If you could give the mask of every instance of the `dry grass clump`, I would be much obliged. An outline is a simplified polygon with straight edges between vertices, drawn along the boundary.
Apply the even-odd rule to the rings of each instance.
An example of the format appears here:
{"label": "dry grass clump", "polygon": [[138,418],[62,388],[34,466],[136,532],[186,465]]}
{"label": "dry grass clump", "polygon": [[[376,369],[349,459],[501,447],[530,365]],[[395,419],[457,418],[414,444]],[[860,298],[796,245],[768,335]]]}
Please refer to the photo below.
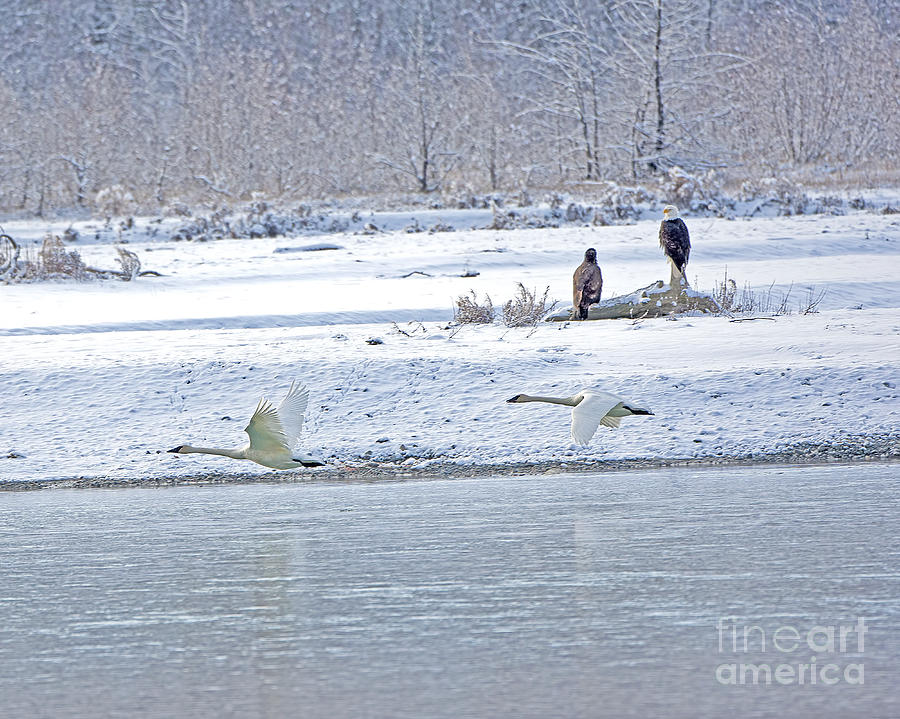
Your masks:
{"label": "dry grass clump", "polygon": [[81,281],[92,279],[118,279],[129,281],[141,276],[159,276],[158,271],[141,271],[141,263],[137,254],[120,246],[116,247],[120,270],[107,270],[90,267],[85,264],[77,250],[67,250],[63,241],[57,236],[47,235],[39,249],[26,248],[23,253],[10,235],[0,234],[0,282],[7,284],[32,282],[56,279],[73,279]]}
{"label": "dry grass clump", "polygon": [[118,254],[117,259],[121,267],[121,278],[126,281],[132,280],[140,275],[141,271],[141,263],[137,254],[120,246],[115,246]]}
{"label": "dry grass clump", "polygon": [[58,236],[46,235],[37,256],[37,263],[34,270],[38,278],[43,279],[73,278],[79,280],[87,279],[88,271],[86,266],[76,250],[67,251],[63,242]]}
{"label": "dry grass clump", "polygon": [[489,295],[485,293],[483,302],[479,302],[475,289],[470,291],[468,295],[462,295],[457,298],[454,314],[455,321],[460,324],[488,324],[493,322],[495,317],[496,312]]}
{"label": "dry grass clump", "polygon": [[515,296],[503,306],[502,314],[504,324],[509,327],[536,326],[543,318],[549,312],[556,306],[556,301],[548,302],[549,286],[545,290],[539,298],[534,290],[529,290],[520,282]]}
{"label": "dry grass clump", "polygon": [[[549,285],[539,297],[535,290],[529,290],[521,283],[517,283],[518,288],[515,296],[504,304],[501,311],[502,323],[508,327],[534,327],[556,306],[557,302],[548,300]],[[485,293],[484,299],[480,301],[475,290],[470,290],[468,294],[459,296],[456,301],[454,319],[457,324],[490,324],[496,319],[497,311],[489,295]]]}
{"label": "dry grass clump", "polygon": [[[792,314],[793,308],[791,300],[793,285],[791,285],[783,292],[774,288],[774,284],[764,291],[753,291],[747,282],[739,289],[735,280],[729,277],[726,270],[723,282],[716,281],[713,289],[712,296],[726,315],[752,315],[775,316]],[[801,298],[796,305],[798,313],[803,315],[818,313],[818,308],[827,291],[809,287],[805,298]]]}
{"label": "dry grass clump", "polygon": [[803,315],[810,314],[814,314],[819,312],[818,306],[825,297],[826,290],[819,291],[813,287],[807,289],[807,297],[799,299],[798,306],[798,312]]}

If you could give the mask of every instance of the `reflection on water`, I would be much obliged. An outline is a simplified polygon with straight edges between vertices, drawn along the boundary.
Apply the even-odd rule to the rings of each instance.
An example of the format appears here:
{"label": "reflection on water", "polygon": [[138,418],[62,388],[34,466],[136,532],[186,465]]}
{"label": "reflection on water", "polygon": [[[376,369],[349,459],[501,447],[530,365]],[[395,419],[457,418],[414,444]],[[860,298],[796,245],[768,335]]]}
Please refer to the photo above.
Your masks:
{"label": "reflection on water", "polygon": [[[898,464],[829,467],[666,470],[607,474],[373,484],[267,485],[132,490],[48,491],[0,495],[3,521],[0,527],[0,704],[8,717],[214,717],[237,716],[372,717],[513,716],[517,717],[845,715],[900,716],[895,674],[900,655],[900,600],[897,492]],[[864,664],[864,684],[819,684],[722,685],[724,663],[811,663],[809,646],[781,655],[773,653],[770,634],[783,625],[804,633],[816,626],[850,625],[862,616],[869,626],[862,652],[849,639],[845,652],[821,650],[818,663]],[[749,653],[733,652],[732,637],[753,625]],[[751,640],[765,631],[770,643],[763,653]],[[724,619],[723,652],[716,623]]]}

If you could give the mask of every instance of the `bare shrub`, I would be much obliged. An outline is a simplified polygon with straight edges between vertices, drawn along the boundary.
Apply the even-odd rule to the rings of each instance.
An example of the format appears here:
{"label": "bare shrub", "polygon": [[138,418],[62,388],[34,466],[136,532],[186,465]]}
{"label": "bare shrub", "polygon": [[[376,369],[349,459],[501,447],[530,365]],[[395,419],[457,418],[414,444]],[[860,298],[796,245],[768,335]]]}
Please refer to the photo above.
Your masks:
{"label": "bare shrub", "polygon": [[28,246],[22,253],[13,239],[7,235],[0,235],[0,282],[6,283],[35,282],[52,279],[73,279],[81,281],[91,279],[110,279],[114,278],[129,281],[139,276],[161,276],[157,271],[141,271],[141,261],[135,253],[122,247],[117,247],[120,270],[107,270],[90,267],[85,264],[76,250],[68,251],[60,237],[47,234],[39,250]]}
{"label": "bare shrub", "polygon": [[714,298],[724,312],[731,312],[735,311],[737,291],[737,285],[734,279],[727,277],[727,270],[726,275],[722,283],[715,282],[713,293]]}
{"label": "bare shrub", "polygon": [[86,279],[88,271],[78,252],[74,250],[67,251],[63,242],[58,236],[46,235],[38,254],[38,261],[36,271],[37,277],[41,279],[62,278],[72,278],[80,280]]}
{"label": "bare shrub", "polygon": [[128,250],[121,246],[117,246],[118,258],[122,271],[121,276],[123,280],[128,281],[132,280],[140,274],[141,268],[141,263],[136,253]]}
{"label": "bare shrub", "polygon": [[764,298],[764,302],[765,312],[775,315],[787,315],[791,314],[791,309],[789,303],[790,296],[793,289],[793,282],[784,293],[777,293],[773,292],[773,285],[769,287]]}
{"label": "bare shrub", "polygon": [[105,216],[119,216],[128,214],[134,211],[136,207],[136,203],[132,194],[121,185],[113,185],[99,190],[96,194],[94,200],[94,205],[101,214]]}
{"label": "bare shrub", "polygon": [[595,213],[595,224],[609,224],[610,220],[631,222],[640,218],[639,206],[657,199],[644,187],[623,185],[613,181],[607,180],[596,183],[592,194],[596,199],[598,207]]}
{"label": "bare shrub", "polygon": [[520,282],[515,296],[503,306],[502,314],[504,324],[509,327],[536,326],[548,312],[550,312],[558,302],[554,301],[548,303],[549,285],[544,291],[542,295],[538,297],[535,290],[529,290]]}
{"label": "bare shrub", "polygon": [[678,166],[671,166],[660,180],[660,187],[668,201],[677,203],[679,206],[692,207],[698,199],[706,199],[711,193],[707,188],[707,184],[714,184],[714,174],[711,170],[703,176],[696,175],[688,172]]}
{"label": "bare shrub", "polygon": [[765,291],[754,291],[747,282],[739,289],[735,280],[727,276],[727,269],[722,283],[716,281],[712,295],[714,299],[724,313],[729,315],[740,314],[786,315],[791,313],[789,302],[792,287],[783,293],[774,289],[774,284]]}
{"label": "bare shrub", "polygon": [[503,211],[501,204],[497,203],[493,197],[490,202],[490,208],[492,212],[492,221],[488,228],[494,230],[509,229],[510,223],[510,215]]}
{"label": "bare shrub", "polygon": [[755,202],[757,207],[748,214],[754,215],[766,205],[772,205],[777,207],[778,214],[787,216],[808,214],[817,210],[816,205],[807,193],[801,184],[785,177],[780,176],[757,179],[748,179],[741,184],[738,194],[738,200]]}
{"label": "bare shrub", "polygon": [[407,337],[412,337],[420,332],[427,335],[427,330],[421,322],[415,321],[409,321],[407,324],[407,329],[405,330],[399,326],[397,322],[392,322],[392,331]]}
{"label": "bare shrub", "polygon": [[186,217],[192,217],[192,212],[189,206],[185,203],[176,201],[168,206],[165,211],[167,215]]}
{"label": "bare shrub", "polygon": [[815,314],[819,312],[818,306],[825,297],[826,289],[818,292],[812,287],[808,288],[806,298],[800,300],[798,304],[798,310],[801,315]]}
{"label": "bare shrub", "polygon": [[[792,314],[791,300],[793,284],[784,291],[775,289],[774,284],[762,291],[751,289],[748,282],[739,289],[735,279],[729,277],[726,270],[723,280],[715,282],[712,296],[724,313],[731,315],[748,315],[753,314],[775,316]],[[800,300],[797,306],[799,314],[812,314],[818,312],[818,307],[825,295],[825,290],[818,291],[813,287],[809,287],[806,298]]]}
{"label": "bare shrub", "polygon": [[469,295],[462,295],[457,298],[454,314],[455,321],[460,324],[488,324],[493,322],[496,313],[489,295],[485,293],[483,302],[479,302],[475,290],[470,290]]}

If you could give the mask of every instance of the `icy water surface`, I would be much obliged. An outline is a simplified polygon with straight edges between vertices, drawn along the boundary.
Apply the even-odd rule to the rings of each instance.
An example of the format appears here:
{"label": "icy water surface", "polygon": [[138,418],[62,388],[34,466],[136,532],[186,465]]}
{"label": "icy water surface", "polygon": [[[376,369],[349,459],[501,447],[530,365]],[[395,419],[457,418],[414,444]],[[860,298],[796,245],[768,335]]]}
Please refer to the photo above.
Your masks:
{"label": "icy water surface", "polygon": [[787,468],[677,469],[585,475],[386,483],[270,485],[0,493],[0,702],[3,717],[632,717],[900,716],[900,549],[898,545],[898,464]]}

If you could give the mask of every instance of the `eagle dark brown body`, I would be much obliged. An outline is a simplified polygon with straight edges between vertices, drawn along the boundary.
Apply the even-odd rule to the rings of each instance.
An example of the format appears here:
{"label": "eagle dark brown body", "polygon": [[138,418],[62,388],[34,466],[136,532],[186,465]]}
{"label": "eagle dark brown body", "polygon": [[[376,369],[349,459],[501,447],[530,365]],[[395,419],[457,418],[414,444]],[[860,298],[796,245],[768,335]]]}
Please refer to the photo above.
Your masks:
{"label": "eagle dark brown body", "polygon": [[691,247],[688,228],[679,216],[676,207],[669,205],[664,210],[664,218],[660,225],[659,236],[659,243],[672,266],[671,284],[686,284],[685,273],[686,266],[689,259]]}
{"label": "eagle dark brown body", "polygon": [[584,261],[576,270],[573,276],[573,312],[576,319],[582,320],[587,319],[589,305],[596,303],[600,300],[602,289],[602,274],[599,266],[596,261],[596,249],[590,248],[585,253]]}

